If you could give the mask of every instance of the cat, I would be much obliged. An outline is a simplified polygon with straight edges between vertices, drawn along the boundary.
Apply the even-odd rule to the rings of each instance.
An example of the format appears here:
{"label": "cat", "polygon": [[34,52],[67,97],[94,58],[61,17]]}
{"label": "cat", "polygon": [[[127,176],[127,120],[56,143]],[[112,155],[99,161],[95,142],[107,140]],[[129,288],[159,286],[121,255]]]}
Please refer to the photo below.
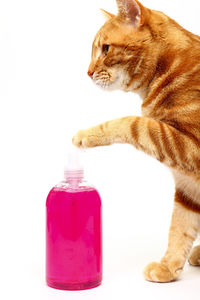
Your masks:
{"label": "cat", "polygon": [[87,73],[97,85],[107,90],[113,90],[117,89],[139,93],[143,101],[142,106],[142,117],[130,116],[110,121],[88,129],[79,131],[73,138],[74,145],[78,147],[92,147],[108,145],[115,143],[128,143],[152,156],[169,167],[172,172],[175,183],[175,189],[174,206],[169,233],[168,247],[161,261],[148,264],[143,273],[146,280],[154,282],[170,282],[176,280],[182,271],[188,256],[190,265],[200,266],[200,246],[192,247],[200,228],[200,38],[186,30],[173,20],[161,12],[148,9],[136,0],[117,0],[118,14],[114,15],[104,11],[107,20],[94,38],[91,62]]}

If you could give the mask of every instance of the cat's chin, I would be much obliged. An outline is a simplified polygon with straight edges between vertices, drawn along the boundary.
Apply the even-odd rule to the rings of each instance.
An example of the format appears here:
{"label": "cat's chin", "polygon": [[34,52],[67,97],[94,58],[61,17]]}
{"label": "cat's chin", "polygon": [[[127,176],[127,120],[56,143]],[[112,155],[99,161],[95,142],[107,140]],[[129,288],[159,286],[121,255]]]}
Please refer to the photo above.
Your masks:
{"label": "cat's chin", "polygon": [[119,90],[119,88],[120,87],[116,88],[116,84],[114,83],[107,83],[95,82],[93,83],[101,89],[106,91],[110,91]]}
{"label": "cat's chin", "polygon": [[120,76],[117,76],[115,80],[113,81],[104,82],[100,80],[95,80],[93,81],[95,85],[99,87],[101,89],[108,91],[123,90],[123,86],[122,85]]}

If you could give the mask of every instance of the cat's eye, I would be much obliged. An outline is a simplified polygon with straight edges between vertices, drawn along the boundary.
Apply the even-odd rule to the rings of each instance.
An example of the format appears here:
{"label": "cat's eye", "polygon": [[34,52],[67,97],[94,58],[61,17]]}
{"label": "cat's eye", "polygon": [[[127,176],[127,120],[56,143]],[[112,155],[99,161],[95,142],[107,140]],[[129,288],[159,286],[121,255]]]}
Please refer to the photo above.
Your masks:
{"label": "cat's eye", "polygon": [[106,56],[109,50],[110,46],[111,45],[106,44],[104,44],[103,47],[103,52]]}

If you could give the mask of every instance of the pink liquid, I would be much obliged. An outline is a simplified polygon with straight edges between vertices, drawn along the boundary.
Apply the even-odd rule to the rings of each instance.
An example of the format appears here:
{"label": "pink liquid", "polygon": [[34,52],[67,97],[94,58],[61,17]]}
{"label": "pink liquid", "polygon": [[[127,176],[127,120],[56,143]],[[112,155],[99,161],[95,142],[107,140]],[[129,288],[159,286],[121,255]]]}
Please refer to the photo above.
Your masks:
{"label": "pink liquid", "polygon": [[46,245],[46,278],[48,286],[55,288],[66,290],[81,290],[95,287],[101,284],[102,278],[102,241],[101,218],[101,200],[97,191],[92,188],[83,187],[75,190],[71,189],[61,189],[55,187],[50,192],[47,198],[46,206],[47,210]]}

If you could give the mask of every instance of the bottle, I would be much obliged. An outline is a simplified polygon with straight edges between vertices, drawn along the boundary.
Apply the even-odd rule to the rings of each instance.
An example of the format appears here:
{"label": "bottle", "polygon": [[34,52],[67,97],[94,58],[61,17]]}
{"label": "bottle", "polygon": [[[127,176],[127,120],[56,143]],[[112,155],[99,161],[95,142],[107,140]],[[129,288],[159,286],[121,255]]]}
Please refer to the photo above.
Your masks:
{"label": "bottle", "polygon": [[53,188],[49,193],[46,202],[46,281],[48,286],[59,289],[66,290],[82,290],[96,287],[100,285],[102,281],[102,230],[101,199],[97,190],[83,179],[83,169],[79,161],[77,152],[81,150],[74,149],[70,155],[68,166],[65,170],[65,180]]}

